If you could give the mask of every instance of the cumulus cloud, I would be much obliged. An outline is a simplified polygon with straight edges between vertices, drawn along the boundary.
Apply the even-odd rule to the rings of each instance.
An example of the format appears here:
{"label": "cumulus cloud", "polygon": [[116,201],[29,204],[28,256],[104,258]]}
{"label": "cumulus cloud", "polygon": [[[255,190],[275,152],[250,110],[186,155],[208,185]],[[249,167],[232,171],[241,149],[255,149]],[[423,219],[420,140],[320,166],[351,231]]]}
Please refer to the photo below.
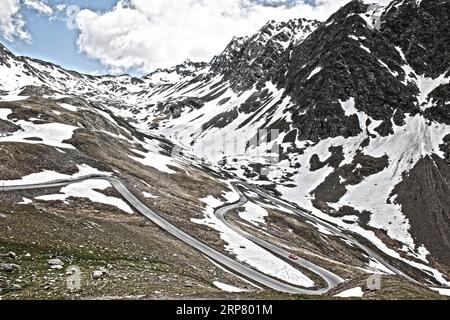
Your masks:
{"label": "cumulus cloud", "polygon": [[19,38],[23,40],[30,40],[30,35],[25,29],[25,23],[20,13],[20,4],[19,0],[0,0],[0,33],[3,37],[9,41],[13,41],[15,38]]}
{"label": "cumulus cloud", "polygon": [[[333,13],[351,0],[185,0],[119,0],[113,9],[105,12],[95,12],[87,9],[79,12],[76,20],[80,31],[78,42],[79,49],[89,57],[98,60],[112,72],[120,73],[130,70],[151,71],[158,67],[172,66],[188,58],[195,61],[208,61],[223,49],[233,36],[241,36],[250,35],[271,19],[281,21],[301,17],[310,19],[325,20]],[[365,0],[371,2],[385,2],[389,0]]]}
{"label": "cumulus cloud", "polygon": [[208,61],[223,49],[233,36],[242,36],[251,34],[271,19],[281,21],[301,17],[323,20],[349,0],[317,0],[314,6],[299,0],[216,0],[212,1],[196,0],[120,0],[112,10],[105,12],[96,12],[89,10],[82,10],[76,18],[80,31],[78,42],[79,49],[90,57],[98,60],[112,71],[121,72],[131,69],[139,69],[147,72],[159,67],[166,67],[179,63],[187,58],[194,60]]}
{"label": "cumulus cloud", "polygon": [[25,27],[25,22],[21,13],[23,7],[36,11],[41,14],[49,16],[53,13],[52,9],[44,0],[0,0],[0,35],[9,41],[19,39],[27,41],[31,41],[31,38]]}

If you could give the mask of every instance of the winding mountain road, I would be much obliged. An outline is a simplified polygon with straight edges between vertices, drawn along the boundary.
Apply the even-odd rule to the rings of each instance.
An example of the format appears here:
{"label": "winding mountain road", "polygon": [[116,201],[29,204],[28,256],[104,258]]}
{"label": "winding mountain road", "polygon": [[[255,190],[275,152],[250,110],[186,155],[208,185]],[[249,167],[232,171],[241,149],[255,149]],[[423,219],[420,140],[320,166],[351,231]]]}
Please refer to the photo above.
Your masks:
{"label": "winding mountain road", "polygon": [[[89,175],[83,177],[65,180],[57,180],[45,183],[14,186],[0,186],[0,190],[5,192],[63,187],[72,184],[92,179],[107,180],[135,210],[164,230],[216,262],[244,277],[268,288],[278,291],[293,294],[318,295],[323,294],[334,288],[344,280],[329,271],[303,259],[296,261],[298,265],[311,271],[323,278],[327,285],[324,289],[310,290],[294,286],[275,279],[244,265],[211,247],[181,230],[163,218],[139,200],[126,186],[122,181],[114,177],[99,175]],[[240,207],[248,201],[246,197],[239,187],[243,187],[269,199],[273,202],[294,212],[331,230],[340,236],[352,242],[395,273],[408,277],[385,261],[373,251],[344,234],[338,229],[314,217],[306,212],[300,211],[269,195],[245,183],[238,182],[231,184],[240,197],[238,202],[220,207],[214,213],[220,220],[237,233],[274,254],[287,260],[291,253],[268,242],[247,233],[233,226],[225,219],[225,215],[231,210]]]}
{"label": "winding mountain road", "polygon": [[276,246],[271,243],[261,239],[242,230],[229,223],[225,217],[228,212],[234,209],[240,208],[248,202],[247,198],[239,188],[239,185],[245,185],[242,183],[231,183],[234,189],[240,197],[239,201],[232,204],[228,204],[216,209],[215,216],[228,227],[245,238],[274,254],[282,258],[298,265],[313,272],[323,279],[326,283],[326,287],[322,289],[314,291],[314,294],[324,294],[345,281],[343,279],[331,272],[311,262],[301,258],[295,261],[289,258],[292,254],[292,253]]}
{"label": "winding mountain road", "polygon": [[233,186],[236,190],[240,186],[254,192],[267,199],[270,199],[272,203],[291,211],[297,215],[300,216],[325,228],[332,232],[334,235],[342,238],[348,241],[358,248],[365,252],[370,257],[374,259],[380,263],[385,267],[395,274],[403,277],[409,281],[416,284],[420,284],[420,283],[397,268],[392,265],[377,253],[365,245],[364,245],[352,237],[344,233],[338,228],[316,217],[309,211],[305,209],[299,209],[280,200],[246,183],[238,182],[233,184]]}

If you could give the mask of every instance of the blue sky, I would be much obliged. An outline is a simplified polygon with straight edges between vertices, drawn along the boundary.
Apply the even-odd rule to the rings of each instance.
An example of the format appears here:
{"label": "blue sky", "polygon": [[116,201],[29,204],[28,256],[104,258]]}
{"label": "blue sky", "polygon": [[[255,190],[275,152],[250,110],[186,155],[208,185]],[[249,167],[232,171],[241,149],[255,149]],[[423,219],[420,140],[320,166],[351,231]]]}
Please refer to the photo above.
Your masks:
{"label": "blue sky", "polygon": [[[208,61],[222,50],[234,35],[241,36],[251,34],[270,19],[283,20],[300,17],[313,18],[323,20],[348,0],[320,0],[316,6],[312,0],[195,0],[197,5],[193,6],[192,1],[182,0],[98,0],[94,1],[82,0],[0,0],[2,11],[6,3],[20,5],[20,11],[10,17],[12,21],[23,21],[23,30],[31,36],[28,42],[19,34],[13,37],[2,35],[2,12],[0,12],[0,41],[16,54],[29,56],[61,65],[65,68],[87,73],[130,73],[139,75],[147,73],[158,67],[166,67],[182,62],[187,58],[198,61]],[[78,5],[82,10],[77,16],[78,29],[68,29],[66,11],[57,11],[57,5]],[[53,15],[46,15],[30,8],[27,2],[44,3],[53,9]]]}
{"label": "blue sky", "polygon": [[[30,33],[32,38],[31,42],[22,41],[22,40],[9,41],[0,35],[0,41],[12,51],[16,54],[23,55],[55,63],[64,66],[65,68],[87,73],[92,73],[104,71],[102,64],[97,60],[88,58],[85,54],[80,53],[77,47],[76,42],[78,31],[67,28],[66,21],[59,19],[50,20],[49,17],[38,13],[36,11],[25,8],[21,11],[26,24],[26,29]],[[53,7],[59,4],[75,5],[97,11],[104,11],[112,9],[117,0],[98,0],[94,1],[82,0],[65,1],[59,0],[50,0],[46,2]]]}

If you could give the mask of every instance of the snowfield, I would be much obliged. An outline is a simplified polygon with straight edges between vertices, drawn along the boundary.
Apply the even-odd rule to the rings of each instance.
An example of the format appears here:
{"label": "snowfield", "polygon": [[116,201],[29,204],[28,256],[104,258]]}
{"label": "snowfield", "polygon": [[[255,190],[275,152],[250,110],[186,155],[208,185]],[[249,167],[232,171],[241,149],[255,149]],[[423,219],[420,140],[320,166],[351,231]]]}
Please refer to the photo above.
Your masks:
{"label": "snowfield", "polygon": [[[349,205],[360,211],[368,211],[373,213],[371,217],[370,226],[386,230],[391,238],[400,241],[409,247],[412,251],[416,251],[416,246],[409,232],[410,224],[402,213],[400,205],[396,204],[391,194],[396,185],[402,181],[402,175],[412,169],[420,159],[428,155],[436,154],[443,156],[438,145],[442,143],[444,137],[450,132],[450,126],[433,124],[429,127],[424,118],[418,115],[406,119],[406,127],[394,127],[394,135],[372,139],[370,144],[363,153],[378,158],[388,154],[389,160],[389,167],[381,172],[371,176],[358,185],[347,187],[347,194],[339,202],[338,207]],[[426,256],[416,255],[421,261],[426,261]]]}
{"label": "snowfield", "polygon": [[71,145],[62,141],[71,139],[74,131],[79,128],[73,126],[57,123],[35,124],[31,122],[20,120],[15,124],[20,125],[23,131],[14,132],[13,134],[4,137],[0,137],[0,142],[13,142],[33,144],[43,144],[65,149],[76,149]]}
{"label": "snowfield", "polygon": [[205,212],[205,219],[192,219],[192,222],[205,225],[214,229],[219,232],[222,240],[228,244],[224,247],[230,254],[235,255],[237,260],[250,266],[263,273],[294,285],[306,288],[310,288],[314,286],[314,282],[302,273],[290,265],[248,240],[229,228],[214,216],[214,209],[224,204],[223,202],[209,195],[208,197],[200,200],[207,205]]}

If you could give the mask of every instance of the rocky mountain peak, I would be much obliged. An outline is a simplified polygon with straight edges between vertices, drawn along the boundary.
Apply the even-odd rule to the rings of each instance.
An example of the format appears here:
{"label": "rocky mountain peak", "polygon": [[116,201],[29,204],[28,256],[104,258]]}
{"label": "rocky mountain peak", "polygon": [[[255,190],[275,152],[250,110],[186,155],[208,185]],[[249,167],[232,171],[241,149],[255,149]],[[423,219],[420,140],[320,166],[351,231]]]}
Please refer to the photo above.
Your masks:
{"label": "rocky mountain peak", "polygon": [[184,77],[192,77],[196,75],[200,70],[205,68],[209,65],[204,62],[194,62],[187,58],[183,63],[169,68],[160,68],[143,77],[143,79],[150,80],[154,84],[172,83],[178,81]]}
{"label": "rocky mountain peak", "polygon": [[0,65],[6,63],[6,58],[12,55],[10,51],[0,43]]}
{"label": "rocky mountain peak", "polygon": [[222,54],[215,57],[211,63],[211,71],[222,74],[226,80],[230,80],[235,91],[248,89],[266,76],[266,72],[271,69],[281,56],[293,46],[297,45],[303,41],[320,25],[319,21],[300,19],[293,19],[286,22],[282,22],[270,21],[252,36],[248,37],[233,38]]}
{"label": "rocky mountain peak", "polygon": [[430,119],[448,119],[442,102],[432,105],[425,109],[420,96],[425,94],[435,96],[435,101],[443,101],[443,92],[448,92],[448,84],[433,83],[436,87],[429,92],[428,84],[441,77],[445,78],[445,74],[449,69],[450,64],[448,52],[450,48],[448,35],[449,23],[450,1],[440,1],[424,0],[420,2],[413,0],[393,1],[387,6],[365,4],[360,1],[353,1],[342,8],[303,42],[297,45],[290,56],[284,55],[282,61],[275,63],[278,69],[274,80],[296,101],[294,120],[298,125],[301,139],[316,141],[326,138],[340,136],[353,136],[359,134],[361,126],[356,116],[346,116],[339,102],[355,98],[355,108],[366,113],[375,120],[382,122],[375,130],[383,136],[391,134],[393,125],[403,125],[405,114],[411,115],[423,113]]}

